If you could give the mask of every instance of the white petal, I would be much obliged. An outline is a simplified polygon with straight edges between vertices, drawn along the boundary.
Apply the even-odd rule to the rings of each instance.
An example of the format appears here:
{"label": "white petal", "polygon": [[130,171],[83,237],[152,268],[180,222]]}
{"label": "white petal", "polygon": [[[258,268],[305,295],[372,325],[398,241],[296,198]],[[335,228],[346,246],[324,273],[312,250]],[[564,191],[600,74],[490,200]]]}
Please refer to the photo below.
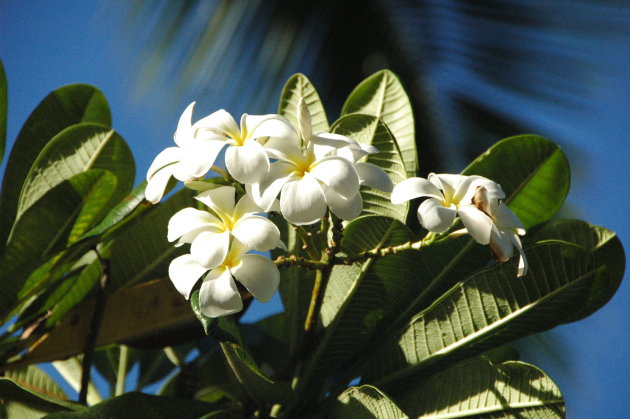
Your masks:
{"label": "white petal", "polygon": [[[468,176],[453,174],[438,174],[432,173],[428,175],[428,180],[441,190],[445,200],[450,203],[459,204],[462,197],[468,190],[468,185],[472,182],[472,178]],[[465,203],[470,203],[469,201]]]}
{"label": "white petal", "polygon": [[339,157],[327,157],[315,163],[315,166],[310,169],[310,174],[328,186],[335,190],[335,192],[345,197],[352,197],[359,191],[359,178],[355,169],[351,163],[344,159]]}
{"label": "white petal", "polygon": [[360,148],[355,140],[349,137],[338,134],[331,133],[325,132],[319,132],[313,135],[311,140],[314,144],[327,146],[335,148],[340,148],[350,146],[356,146]]}
{"label": "white petal", "polygon": [[331,188],[324,186],[323,190],[326,198],[327,205],[335,215],[344,220],[351,220],[359,216],[363,208],[363,203],[361,194],[357,192],[352,198],[346,198],[338,194]]}
{"label": "white petal", "polygon": [[149,182],[153,176],[159,171],[167,166],[171,165],[180,161],[184,157],[184,153],[182,149],[178,147],[169,147],[159,153],[155,158],[148,170],[146,178]]}
{"label": "white petal", "polygon": [[505,203],[500,203],[493,215],[496,224],[502,229],[512,229],[516,230],[519,235],[525,235],[525,229],[523,225],[516,215],[515,215]]}
{"label": "white petal", "polygon": [[240,264],[232,269],[232,273],[237,281],[241,282],[252,294],[258,300],[262,302],[268,302],[276,291],[278,287],[280,279],[280,274],[275,264],[270,260],[262,255],[252,254],[248,254],[243,256]]}
{"label": "white petal", "polygon": [[307,142],[309,142],[312,136],[312,130],[311,115],[304,97],[300,97],[298,102],[297,109],[298,129],[303,139]]}
{"label": "white petal", "polygon": [[246,115],[242,121],[245,125],[248,139],[253,139],[263,137],[279,138],[280,139],[291,140],[297,143],[297,135],[294,128],[292,126],[284,117],[276,114],[270,114],[266,115]]}
{"label": "white petal", "polygon": [[202,231],[210,229],[221,224],[221,221],[208,212],[189,207],[181,210],[174,214],[169,221],[168,226],[168,232],[167,237],[169,242],[175,241],[177,239],[186,235],[189,236],[185,240],[181,240],[182,243],[191,243],[195,236]]}
{"label": "white petal", "polygon": [[220,265],[224,260],[229,250],[230,236],[229,231],[218,233],[204,231],[198,234],[196,238],[192,241],[190,252],[195,261],[207,269],[211,269]]}
{"label": "white petal", "polygon": [[493,226],[494,225],[492,219],[484,213],[471,205],[467,205],[458,207],[458,214],[469,233],[479,244],[488,244],[490,241],[490,237]]}
{"label": "white petal", "polygon": [[364,162],[360,163],[356,163],[355,168],[359,176],[361,185],[364,185],[381,190],[385,192],[391,192],[393,188],[392,182],[388,175],[381,168],[371,163]]}
{"label": "white petal", "polygon": [[470,204],[479,187],[484,187],[484,191],[485,205],[489,214],[493,214],[495,212],[500,200],[505,198],[505,194],[499,184],[491,180],[484,177],[474,175],[476,176],[468,176],[469,182],[461,184],[459,190],[455,193],[462,204]]}
{"label": "white petal", "polygon": [[247,139],[242,146],[230,146],[226,152],[225,158],[227,170],[234,179],[241,183],[247,184],[258,183],[268,174],[270,167],[269,159],[263,147],[254,140]]}
{"label": "white petal", "polygon": [[261,213],[265,212],[259,205],[254,202],[250,193],[246,193],[237,203],[233,212],[233,219],[239,219],[247,215],[257,213]]}
{"label": "white petal", "polygon": [[493,254],[496,259],[501,262],[505,262],[509,260],[512,256],[513,252],[513,243],[509,236],[510,232],[501,231],[494,225],[491,232],[490,240],[489,244],[491,248]]}
{"label": "white petal", "polygon": [[233,236],[248,247],[254,250],[261,251],[266,251],[277,247],[280,240],[280,233],[278,228],[272,221],[260,216],[251,215],[244,218],[239,219],[234,225],[232,232]]}
{"label": "white petal", "polygon": [[174,259],[169,266],[169,276],[177,290],[187,299],[189,298],[192,290],[196,283],[206,270],[204,267],[195,262],[190,254],[186,254]]}
{"label": "white petal", "polygon": [[442,206],[436,199],[431,198],[426,200],[419,206],[417,214],[420,224],[425,228],[431,232],[437,233],[441,233],[447,230],[453,223],[457,213],[456,209]]}
{"label": "white petal", "polygon": [[308,174],[298,181],[290,181],[283,186],[280,200],[281,214],[290,222],[297,225],[302,225],[311,224],[319,220],[324,216],[327,206],[323,191],[317,180]]}
{"label": "white petal", "polygon": [[281,161],[278,161],[271,164],[269,173],[265,179],[258,184],[246,185],[246,189],[255,203],[266,212],[271,208],[275,199],[280,192],[285,183],[292,179],[291,173],[295,170],[295,166],[289,163]]}
{"label": "white petal", "polygon": [[443,201],[443,196],[439,189],[432,183],[426,179],[417,177],[411,177],[413,178],[405,179],[394,187],[391,194],[391,202],[395,204],[401,204],[404,202],[420,197],[428,197],[433,198],[441,202]]}
{"label": "white petal", "polygon": [[235,188],[231,186],[223,186],[197,194],[195,198],[213,210],[220,216],[224,216],[226,215],[231,216],[235,207]]}
{"label": "white petal", "polygon": [[184,182],[195,180],[203,177],[210,169],[221,151],[226,144],[225,141],[208,140],[207,141],[196,140],[185,148],[183,154],[181,161],[174,173],[175,178]]}
{"label": "white petal", "polygon": [[223,109],[221,109],[198,121],[193,125],[193,129],[200,130],[208,130],[224,136],[232,138],[240,136],[240,130],[231,114]]}
{"label": "white petal", "polygon": [[522,277],[527,273],[528,269],[528,264],[526,256],[522,246],[520,238],[515,234],[510,236],[513,244],[517,249],[520,255],[519,260],[517,271],[517,277]]}
{"label": "white petal", "polygon": [[292,140],[276,138],[271,138],[265,143],[264,147],[268,155],[274,158],[290,162],[295,162],[302,161],[304,158],[303,154],[296,139]]}
{"label": "white petal", "polygon": [[149,180],[145,189],[145,199],[150,202],[154,204],[158,203],[162,198],[169,181],[172,175],[172,166],[168,166],[153,174],[150,180]]}
{"label": "white petal", "polygon": [[200,289],[199,300],[201,312],[205,315],[213,318],[239,312],[243,307],[242,300],[230,273],[227,269],[219,268],[212,271],[205,277]]}
{"label": "white petal", "polygon": [[177,129],[174,135],[174,140],[177,145],[181,147],[185,145],[193,139],[194,135],[191,125],[192,115],[195,102],[191,102],[179,118]]}

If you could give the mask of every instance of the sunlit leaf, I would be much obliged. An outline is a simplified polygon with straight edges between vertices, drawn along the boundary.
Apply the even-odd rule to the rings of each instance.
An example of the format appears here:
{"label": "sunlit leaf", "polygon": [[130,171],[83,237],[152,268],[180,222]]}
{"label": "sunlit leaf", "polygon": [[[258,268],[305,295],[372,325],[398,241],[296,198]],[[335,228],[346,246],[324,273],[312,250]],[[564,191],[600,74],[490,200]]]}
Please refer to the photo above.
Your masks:
{"label": "sunlit leaf", "polygon": [[407,418],[409,417],[386,395],[381,392],[378,388],[368,385],[361,385],[363,386],[350,387],[339,396],[333,407],[328,413],[330,418],[344,419],[346,418],[361,419],[384,418]]}
{"label": "sunlit leaf", "polygon": [[568,192],[570,184],[570,170],[566,156],[556,144],[544,138],[534,135],[520,135],[502,140],[493,146],[471,163],[462,173],[466,175],[481,175],[493,180],[501,185],[507,196],[506,202],[527,228],[549,220],[561,207]]}
{"label": "sunlit leaf", "polygon": [[382,70],[367,78],[356,87],[346,100],[342,110],[342,115],[357,113],[370,115],[381,119],[387,126],[395,138],[401,151],[406,171],[408,177],[416,175],[418,168],[418,156],[416,148],[415,129],[412,108],[408,97],[397,76],[389,70]]}
{"label": "sunlit leaf", "polygon": [[50,412],[74,410],[81,410],[84,406],[69,402],[63,390],[46,374],[36,366],[29,366],[21,369],[6,371],[4,377],[0,378],[0,397],[8,418],[38,418]]}
{"label": "sunlit leaf", "polygon": [[[388,127],[379,119],[370,115],[353,114],[340,118],[333,126],[333,132],[350,137],[363,144],[370,144],[378,148],[379,152],[367,157],[367,161],[381,168],[390,178],[394,185],[399,183],[406,178],[405,167],[401,153]],[[372,214],[386,216],[404,222],[407,216],[408,203],[397,205],[391,204],[390,193],[364,186],[360,188],[363,200],[363,214]]]}
{"label": "sunlit leaf", "polygon": [[498,364],[493,364],[481,358],[464,361],[448,368],[423,381],[418,385],[412,385],[394,397],[401,407],[413,417],[425,419],[482,417],[510,417],[538,419],[542,417],[549,418],[563,418],[565,411],[563,398],[557,386],[543,371],[527,363],[512,361]]}
{"label": "sunlit leaf", "polygon": [[0,246],[5,244],[15,218],[21,187],[32,165],[41,151],[49,140],[69,126],[83,122],[90,122],[109,126],[111,122],[110,112],[105,98],[99,90],[89,85],[76,84],[62,87],[50,93],[35,109],[24,124],[11,151],[3,179],[0,203]]}
{"label": "sunlit leaf", "polygon": [[118,180],[118,189],[115,198],[116,202],[126,195],[131,188],[135,175],[135,166],[133,157],[125,141],[114,131],[108,127],[91,123],[83,123],[68,127],[50,140],[42,150],[33,164],[23,184],[17,210],[16,219],[50,189],[73,176],[91,169],[103,169],[112,172]]}
{"label": "sunlit leaf", "polygon": [[457,285],[412,320],[405,331],[394,341],[383,343],[379,355],[366,371],[365,379],[386,389],[403,386],[405,379],[432,368],[473,355],[523,336],[546,330],[571,319],[589,299],[590,291],[595,283],[612,280],[610,272],[603,263],[580,247],[564,242],[549,242],[534,245],[526,251],[530,269],[524,278],[516,278],[516,262],[503,263],[475,274]]}
{"label": "sunlit leaf", "polygon": [[289,78],[284,87],[280,97],[278,113],[286,117],[297,130],[298,125],[297,118],[297,107],[300,97],[304,98],[311,115],[311,122],[313,133],[321,131],[328,131],[329,127],[324,107],[317,91],[306,76],[298,73]]}

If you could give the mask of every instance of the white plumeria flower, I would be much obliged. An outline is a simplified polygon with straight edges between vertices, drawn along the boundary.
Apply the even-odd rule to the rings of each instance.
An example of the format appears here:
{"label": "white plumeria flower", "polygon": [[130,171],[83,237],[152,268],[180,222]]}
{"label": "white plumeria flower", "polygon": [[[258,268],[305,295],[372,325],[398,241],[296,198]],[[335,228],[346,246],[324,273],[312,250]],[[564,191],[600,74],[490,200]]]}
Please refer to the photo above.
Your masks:
{"label": "white plumeria flower", "polygon": [[168,224],[168,241],[178,240],[177,245],[191,243],[190,255],[194,261],[208,269],[218,266],[223,262],[228,252],[232,236],[250,249],[261,251],[266,251],[276,247],[280,244],[280,233],[275,224],[266,218],[255,214],[261,212],[260,208],[246,194],[235,205],[235,188],[230,186],[222,186],[199,194],[196,198],[210,208],[211,212],[198,210],[194,208],[185,208],[173,215]]}
{"label": "white plumeria flower", "polygon": [[420,224],[430,232],[441,233],[451,227],[456,217],[460,217],[468,233],[478,242],[482,244],[489,244],[493,222],[490,216],[494,212],[505,195],[500,186],[496,183],[486,178],[479,176],[469,176],[450,174],[437,174],[431,173],[427,179],[414,177],[405,180],[394,187],[391,197],[392,203],[397,204],[419,197],[428,197],[419,207],[417,214]]}
{"label": "white plumeria flower", "polygon": [[355,163],[363,156],[379,151],[370,146],[362,147],[353,139],[337,134],[322,132],[312,133],[310,114],[302,97],[298,104],[298,129],[301,139],[301,145],[296,141],[284,141],[273,138],[266,142],[265,147],[269,155],[276,160],[271,166],[269,175],[263,182],[251,185],[252,198],[262,207],[268,209],[275,197],[280,193],[280,212],[290,222],[297,225],[311,224],[321,219],[328,208],[341,219],[350,220],[357,217],[363,208],[363,203],[359,190],[361,183],[386,190],[391,187],[391,182],[385,173],[374,173],[380,169],[367,163],[357,163],[361,168],[364,164],[366,169],[358,169]]}
{"label": "white plumeria flower", "polygon": [[518,235],[524,235],[526,232],[524,226],[515,214],[504,203],[500,203],[492,216],[494,223],[491,234],[490,241],[490,247],[496,259],[501,262],[505,262],[511,258],[513,254],[513,249],[515,246],[520,255],[517,271],[517,276],[522,277],[527,273],[528,266],[521,241]]}
{"label": "white plumeria flower", "polygon": [[219,136],[224,145],[228,146],[225,156],[226,167],[231,176],[240,183],[245,184],[258,183],[269,173],[270,163],[264,148],[256,139],[275,138],[285,140],[295,140],[295,131],[288,121],[283,117],[277,114],[259,115],[242,114],[239,128],[234,119],[227,111],[222,109],[198,121],[200,131],[214,134]]}
{"label": "white plumeria flower", "polygon": [[148,183],[145,192],[145,198],[155,204],[161,200],[169,180],[172,176],[183,182],[191,181],[205,176],[214,163],[216,156],[224,145],[220,136],[208,131],[199,130],[199,122],[191,125],[192,114],[195,103],[193,102],[186,109],[180,117],[177,129],[174,135],[174,140],[177,146],[167,148],[157,155],[147,172],[147,179]]}
{"label": "white plumeria flower", "polygon": [[169,275],[176,288],[185,298],[189,299],[194,286],[205,272],[210,271],[204,278],[200,288],[199,301],[201,312],[205,315],[213,318],[239,312],[243,307],[242,300],[234,280],[240,281],[257,300],[264,302],[268,302],[278,288],[280,274],[277,267],[270,259],[258,254],[246,254],[249,249],[238,240],[234,239],[224,260],[217,266],[210,268],[198,263],[191,254],[185,254],[173,260],[169,267]]}

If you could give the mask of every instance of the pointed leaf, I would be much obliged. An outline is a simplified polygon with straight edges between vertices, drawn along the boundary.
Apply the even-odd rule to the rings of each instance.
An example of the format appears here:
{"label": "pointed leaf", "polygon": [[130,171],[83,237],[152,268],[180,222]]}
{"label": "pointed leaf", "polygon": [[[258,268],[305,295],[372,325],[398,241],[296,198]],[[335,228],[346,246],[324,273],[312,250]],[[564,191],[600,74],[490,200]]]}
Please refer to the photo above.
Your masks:
{"label": "pointed leaf", "polygon": [[16,219],[50,189],[75,175],[91,169],[103,169],[112,172],[118,178],[119,188],[116,195],[116,203],[130,191],[135,175],[134,161],[129,148],[124,140],[114,131],[106,126],[89,123],[83,123],[71,126],[65,129],[50,140],[37,157],[25,179],[21,192],[17,210]]}
{"label": "pointed leaf", "polygon": [[550,242],[539,243],[528,249],[527,253],[530,269],[525,278],[517,278],[515,262],[503,263],[478,273],[458,284],[424,311],[417,315],[395,342],[384,343],[378,357],[369,367],[365,379],[387,389],[403,386],[406,379],[430,368],[434,369],[446,363],[479,353],[493,347],[536,332],[547,330],[570,319],[589,301],[590,293],[594,283],[611,280],[611,274],[604,264],[579,247],[565,242]]}
{"label": "pointed leaf", "polygon": [[324,108],[316,89],[305,75],[298,73],[292,76],[287,80],[280,97],[279,108],[278,113],[286,117],[297,130],[298,125],[297,118],[297,106],[300,98],[303,97],[307,105],[311,115],[311,122],[313,134],[320,131],[328,132],[329,128],[328,122]]}
{"label": "pointed leaf", "polygon": [[[67,242],[75,221],[85,202],[89,202],[92,195],[101,195],[102,179],[114,176],[103,170],[90,170],[90,171],[76,175],[53,188],[25,212],[13,230],[11,239],[0,259],[0,277],[3,282],[3,287],[0,293],[0,316],[5,316],[17,301],[17,295],[31,273],[42,263],[52,256],[65,248]],[[112,184],[106,180],[104,184]]]}
{"label": "pointed leaf", "polygon": [[211,318],[203,314],[199,302],[199,290],[194,290],[190,297],[190,301],[191,307],[195,315],[198,319],[204,328],[204,332],[208,335],[212,327],[214,327],[217,320],[216,318]]}
{"label": "pointed leaf", "polygon": [[37,107],[29,117],[22,128],[11,151],[3,179],[0,203],[0,246],[5,244],[14,221],[22,185],[32,165],[47,142],[64,129],[72,125],[82,122],[91,122],[108,126],[112,123],[110,113],[105,97],[99,90],[89,85],[76,84],[62,87],[50,93]]}
{"label": "pointed leaf", "polygon": [[[385,171],[394,185],[399,183],[406,178],[405,165],[396,141],[387,126],[380,119],[368,115],[352,114],[341,118],[333,125],[333,132],[350,137],[363,144],[370,144],[378,148],[379,152],[375,154],[367,156],[367,162],[374,164]],[[363,214],[372,214],[385,216],[405,222],[409,206],[408,202],[398,205],[391,204],[390,193],[363,186],[361,190],[363,201]]]}
{"label": "pointed leaf", "polygon": [[354,89],[347,99],[342,110],[342,115],[357,113],[370,115],[381,119],[391,131],[397,142],[401,152],[408,177],[416,176],[418,169],[418,156],[416,148],[415,129],[412,107],[408,97],[397,76],[389,70],[383,70],[374,74],[363,81]]}
{"label": "pointed leaf", "polygon": [[46,374],[36,366],[30,366],[19,370],[10,370],[5,373],[5,377],[0,378],[0,396],[8,417],[18,417],[22,418],[39,417],[50,412],[74,410],[82,410],[83,406],[67,401],[66,396],[58,385]]}
{"label": "pointed leaf", "polygon": [[413,385],[394,397],[402,408],[412,416],[423,419],[485,417],[552,418],[563,418],[565,411],[564,402],[560,391],[553,381],[542,371],[534,366],[523,362],[511,361],[495,365],[482,358],[477,358],[462,362],[436,374],[417,385]]}
{"label": "pointed leaf", "polygon": [[501,185],[507,196],[506,201],[512,210],[527,228],[549,220],[561,207],[568,192],[570,184],[570,168],[566,157],[558,146],[545,138],[534,135],[521,135],[502,140],[493,146],[470,164],[462,173],[466,175],[481,175],[493,180]]}
{"label": "pointed leaf", "polygon": [[356,387],[350,387],[339,396],[335,404],[327,417],[340,419],[349,418],[357,419],[388,418],[407,418],[409,417],[387,396],[381,392],[378,388],[368,385],[363,385]]}

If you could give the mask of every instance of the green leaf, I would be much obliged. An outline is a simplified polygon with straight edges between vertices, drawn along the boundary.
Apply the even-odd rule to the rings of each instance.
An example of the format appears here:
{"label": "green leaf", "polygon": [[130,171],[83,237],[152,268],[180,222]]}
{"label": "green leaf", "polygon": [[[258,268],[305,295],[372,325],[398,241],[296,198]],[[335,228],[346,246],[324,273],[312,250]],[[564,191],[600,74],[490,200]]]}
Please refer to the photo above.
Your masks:
{"label": "green leaf", "polygon": [[2,162],[4,155],[6,143],[6,126],[8,110],[8,89],[6,76],[2,60],[0,60],[0,162]]}
{"label": "green leaf", "polygon": [[[320,313],[321,323],[326,330],[315,353],[308,366],[305,383],[322,380],[338,368],[346,368],[352,361],[356,354],[362,351],[366,342],[371,339],[378,339],[382,328],[388,326],[388,318],[406,306],[406,302],[413,296],[416,285],[414,276],[417,269],[418,258],[414,251],[403,251],[385,258],[371,259],[349,266],[341,265],[334,266],[326,287]],[[344,230],[342,249],[352,255],[362,250],[385,247],[405,243],[411,239],[410,231],[400,222],[389,218],[376,216],[362,216],[350,222]]]}
{"label": "green leaf", "polygon": [[99,90],[89,85],[76,84],[62,87],[50,93],[38,106],[29,117],[22,128],[11,151],[3,179],[0,203],[0,246],[6,242],[15,218],[21,187],[32,165],[47,142],[64,129],[72,125],[82,122],[91,122],[108,126],[112,123],[110,113],[105,97]]}
{"label": "green leaf", "polygon": [[83,235],[83,239],[100,235],[107,232],[108,233],[121,226],[125,220],[125,222],[152,206],[151,204],[144,200],[147,181],[145,180],[133,190],[129,195],[113,208],[109,212],[99,224]]}
{"label": "green leaf", "polygon": [[435,369],[449,362],[471,356],[518,338],[549,329],[569,320],[587,304],[594,283],[611,280],[611,274],[604,264],[580,247],[564,242],[549,242],[534,245],[526,251],[530,269],[524,278],[517,278],[515,261],[499,264],[478,273],[458,284],[413,319],[402,334],[394,341],[384,342],[379,353],[364,375],[365,380],[388,389],[405,386],[406,379],[429,369]]}
{"label": "green leaf", "polygon": [[407,177],[416,176],[418,169],[418,156],[416,148],[415,129],[412,107],[408,97],[397,76],[389,70],[383,70],[374,74],[363,81],[351,92],[342,109],[342,115],[357,113],[370,115],[381,119],[387,126],[395,138],[400,149],[406,170]]}
{"label": "green leaf", "polygon": [[568,161],[561,149],[554,143],[544,138],[534,135],[521,135],[505,139],[497,143],[471,163],[462,173],[466,175],[479,175],[484,176],[500,184],[507,195],[506,201],[511,209],[527,228],[549,220],[561,207],[568,192],[570,184],[570,171]]}
{"label": "green leaf", "polygon": [[350,387],[340,395],[327,417],[341,419],[350,418],[357,419],[388,418],[407,418],[409,417],[387,396],[381,392],[378,388],[368,385],[361,385],[363,386]]}
{"label": "green leaf", "polygon": [[217,320],[216,318],[211,318],[203,314],[199,302],[199,290],[196,290],[191,293],[190,300],[191,307],[194,313],[204,328],[204,332],[208,335],[211,329],[214,327]]}
{"label": "green leaf", "polygon": [[222,342],[220,344],[228,364],[238,380],[250,396],[259,403],[282,403],[288,401],[292,395],[291,386],[287,383],[274,381],[265,376],[248,353],[239,344],[228,342]]}
{"label": "green leaf", "polygon": [[[363,144],[370,144],[378,148],[380,152],[367,156],[367,162],[374,164],[385,171],[394,185],[399,183],[406,178],[405,167],[401,153],[392,134],[382,120],[368,115],[352,114],[341,118],[333,125],[333,132],[339,134],[350,137]],[[408,210],[408,201],[400,205],[391,204],[390,193],[363,186],[361,190],[363,201],[363,214],[372,214],[385,216],[405,222]]]}
{"label": "green leaf", "polygon": [[81,410],[83,406],[69,402],[63,390],[46,374],[36,366],[29,366],[18,370],[10,370],[5,372],[5,377],[0,378],[0,398],[6,410],[7,417],[32,418],[38,418],[47,413],[51,412],[73,410]]}
{"label": "green leaf", "polygon": [[611,280],[594,283],[590,293],[589,303],[584,305],[581,311],[576,313],[569,321],[576,321],[591,314],[609,301],[620,286],[625,270],[625,254],[621,242],[614,232],[600,226],[595,226],[580,220],[561,220],[546,225],[533,236],[532,240],[538,241],[551,240],[562,240],[579,245],[600,259],[607,267],[611,274]]}
{"label": "green leaf", "polygon": [[90,171],[76,175],[53,188],[25,212],[13,230],[12,236],[5,251],[0,258],[0,277],[3,282],[3,287],[0,293],[0,316],[6,315],[17,301],[18,293],[31,273],[42,263],[65,248],[77,217],[81,211],[83,204],[90,201],[94,195],[100,196],[103,178],[114,177],[111,173],[101,170],[90,170]]}
{"label": "green leaf", "polygon": [[152,276],[163,277],[171,260],[183,253],[184,249],[176,247],[167,240],[167,228],[170,218],[177,212],[186,207],[192,207],[196,205],[191,190],[182,189],[163,203],[150,207],[140,215],[115,232],[110,236],[116,242],[112,247],[110,262],[111,269],[109,287],[114,289],[126,284],[133,284]]}
{"label": "green leaf", "polygon": [[515,361],[510,361],[496,365],[480,358],[464,361],[440,372],[416,385],[412,385],[394,398],[405,411],[414,417],[424,419],[481,417],[546,418],[563,418],[565,411],[564,402],[560,391],[553,381],[542,371],[536,367],[526,363]]}
{"label": "green leaf", "polygon": [[108,127],[91,123],[83,123],[68,127],[51,139],[42,150],[33,164],[23,184],[17,209],[16,220],[34,203],[50,189],[75,175],[91,169],[103,169],[112,172],[118,180],[118,187],[115,199],[116,203],[130,192],[135,175],[135,166],[133,157],[125,141],[114,131]]}
{"label": "green leaf", "polygon": [[329,128],[328,122],[324,108],[316,89],[305,75],[298,73],[289,78],[284,87],[280,97],[278,113],[286,117],[297,130],[298,125],[297,118],[297,106],[300,98],[303,97],[308,107],[311,117],[311,123],[313,132],[323,131],[327,132]]}
{"label": "green leaf", "polygon": [[75,412],[60,412],[47,415],[48,419],[69,419],[76,418],[86,419],[111,418],[164,419],[176,418],[181,419],[195,419],[211,411],[213,407],[206,403],[193,400],[178,399],[164,396],[156,396],[135,392],[130,392],[120,396],[109,399],[84,410]]}

